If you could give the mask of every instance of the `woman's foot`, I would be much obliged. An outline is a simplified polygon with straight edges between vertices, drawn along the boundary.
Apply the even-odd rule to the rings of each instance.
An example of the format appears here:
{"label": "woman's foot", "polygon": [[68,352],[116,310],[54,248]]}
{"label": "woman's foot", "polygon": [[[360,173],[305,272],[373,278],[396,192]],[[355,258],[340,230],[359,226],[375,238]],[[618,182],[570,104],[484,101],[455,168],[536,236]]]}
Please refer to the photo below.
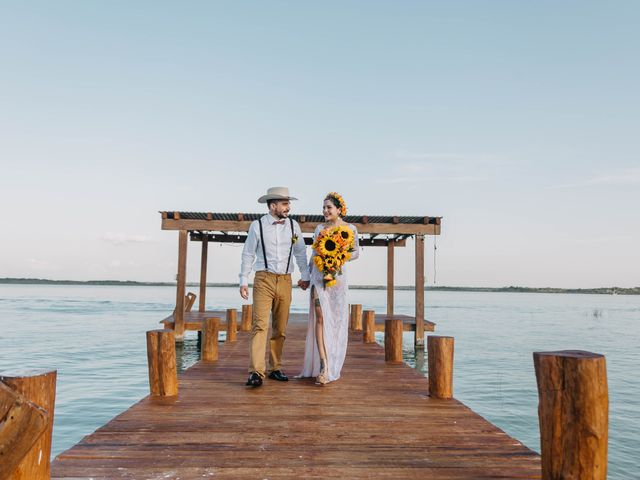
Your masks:
{"label": "woman's foot", "polygon": [[327,383],[328,383],[328,379],[327,366],[325,360],[321,359],[320,361],[321,365],[320,373],[316,378],[316,383],[323,385]]}

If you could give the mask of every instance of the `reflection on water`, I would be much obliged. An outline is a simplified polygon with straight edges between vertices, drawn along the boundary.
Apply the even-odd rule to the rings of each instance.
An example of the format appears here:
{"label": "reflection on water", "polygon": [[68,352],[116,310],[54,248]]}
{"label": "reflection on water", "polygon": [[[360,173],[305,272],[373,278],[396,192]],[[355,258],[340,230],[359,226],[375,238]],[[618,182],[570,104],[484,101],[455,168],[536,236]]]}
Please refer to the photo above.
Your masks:
{"label": "reflection on water", "polygon": [[[634,478],[640,469],[637,453],[640,449],[640,380],[635,373],[640,363],[640,297],[630,296],[451,292],[426,292],[426,318],[436,323],[436,334],[455,336],[454,395],[475,411],[533,449],[538,450],[537,392],[532,357],[534,351],[569,349],[589,350],[606,355],[610,398],[609,479]],[[47,286],[0,285],[0,370],[13,371],[26,368],[58,369],[58,378],[53,447],[54,455],[68,448],[149,393],[145,332],[159,327],[158,322],[174,309],[175,289],[168,287]],[[241,306],[236,288],[209,288],[207,309],[215,310]],[[188,332],[177,351],[180,372],[199,358],[198,340],[195,332]],[[362,303],[365,309],[386,311],[384,291],[351,290],[350,303]],[[403,338],[404,361],[426,374],[424,351],[413,352],[413,334],[406,332]],[[413,315],[413,292],[396,291],[396,312]],[[308,312],[308,296],[300,290],[294,290],[292,312]],[[376,340],[382,344],[384,334],[376,333]]]}

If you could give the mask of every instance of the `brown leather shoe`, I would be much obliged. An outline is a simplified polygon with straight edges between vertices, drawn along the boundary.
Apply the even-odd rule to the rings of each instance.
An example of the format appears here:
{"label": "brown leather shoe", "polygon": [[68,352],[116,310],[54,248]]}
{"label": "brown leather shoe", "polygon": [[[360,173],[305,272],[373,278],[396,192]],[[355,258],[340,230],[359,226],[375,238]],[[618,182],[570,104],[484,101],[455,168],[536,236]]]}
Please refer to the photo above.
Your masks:
{"label": "brown leather shoe", "polygon": [[271,372],[270,372],[268,376],[271,380],[272,379],[279,381],[287,381],[289,380],[287,376],[280,370],[275,370]]}

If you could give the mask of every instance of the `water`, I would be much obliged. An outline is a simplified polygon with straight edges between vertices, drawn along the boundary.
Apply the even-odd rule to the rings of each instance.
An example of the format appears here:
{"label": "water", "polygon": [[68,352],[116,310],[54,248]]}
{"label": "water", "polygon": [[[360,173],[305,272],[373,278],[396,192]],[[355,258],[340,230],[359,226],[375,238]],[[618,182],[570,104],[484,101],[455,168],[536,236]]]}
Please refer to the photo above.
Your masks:
{"label": "water", "polygon": [[[588,350],[606,355],[610,400],[609,479],[636,478],[640,469],[640,381],[636,370],[640,364],[640,297],[632,296],[451,292],[427,292],[427,318],[437,323],[436,334],[455,336],[454,395],[481,415],[533,449],[539,451],[536,386],[532,360],[532,351],[568,349]],[[58,369],[58,380],[52,454],[56,455],[76,443],[148,393],[145,331],[158,327],[158,322],[172,311],[176,291],[169,287],[141,287],[0,285],[0,371],[29,368]],[[207,309],[238,308],[242,303],[235,288],[210,288]],[[385,291],[351,290],[350,301],[382,312],[385,308]],[[405,361],[421,371],[426,371],[423,353],[413,354],[411,335],[405,334]],[[190,331],[183,348],[182,367],[187,367],[197,359],[195,334]],[[413,291],[397,291],[396,296],[397,313],[413,314]],[[307,303],[305,292],[294,290],[292,311],[305,312]]]}

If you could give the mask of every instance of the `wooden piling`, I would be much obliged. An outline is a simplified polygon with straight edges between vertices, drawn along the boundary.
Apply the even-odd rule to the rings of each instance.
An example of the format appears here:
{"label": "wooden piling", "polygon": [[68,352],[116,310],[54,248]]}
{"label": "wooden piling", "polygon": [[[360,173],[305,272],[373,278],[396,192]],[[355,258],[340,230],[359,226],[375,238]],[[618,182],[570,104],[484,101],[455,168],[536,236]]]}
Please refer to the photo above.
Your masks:
{"label": "wooden piling", "polygon": [[350,330],[354,332],[362,331],[363,327],[362,326],[362,312],[363,312],[361,304],[351,304],[350,323]]}
{"label": "wooden piling", "polygon": [[375,343],[375,310],[365,310],[363,313],[364,320],[363,322],[364,326],[363,341],[365,343]]}
{"label": "wooden piling", "polygon": [[[13,472],[7,477],[0,474],[0,478],[11,478],[13,480],[38,480],[50,478],[50,459],[56,390],[57,370],[40,372],[32,372],[22,375],[0,375],[0,382],[35,406],[39,407],[46,415],[44,419],[44,428],[26,454],[22,452],[21,459],[9,460],[12,454],[17,454],[16,450],[9,452],[7,457],[3,454],[0,464],[0,473],[11,465]],[[9,417],[8,421],[14,421],[18,419]],[[11,425],[4,424],[3,430]],[[0,452],[3,448],[6,444],[0,445]],[[0,419],[3,415],[0,411]],[[36,433],[32,429],[31,434]],[[27,434],[26,431],[19,434]],[[20,448],[24,450],[24,446]]]}
{"label": "wooden piling", "polygon": [[246,332],[251,331],[252,325],[252,304],[242,305],[242,312],[241,325],[240,330]]}
{"label": "wooden piling", "polygon": [[218,335],[221,319],[218,317],[213,317],[204,319],[203,328],[201,355],[201,360],[206,361],[214,361],[218,360]]}
{"label": "wooden piling", "polygon": [[174,396],[178,394],[177,368],[176,362],[175,341],[175,336],[172,330],[164,329],[166,330],[154,330],[146,332],[150,391],[151,395],[156,396]]}
{"label": "wooden piling", "polygon": [[454,350],[454,338],[445,336],[427,336],[428,363],[429,395],[434,398],[449,399],[453,397],[453,372]]}
{"label": "wooden piling", "polygon": [[542,479],[579,478],[603,480],[607,477],[608,418],[608,393],[605,356],[583,351],[556,351],[554,352],[534,352],[533,357],[539,397],[538,415],[540,428],[542,473]]}
{"label": "wooden piling", "polygon": [[402,346],[403,324],[401,319],[385,319],[385,361],[389,363],[402,363]]}
{"label": "wooden piling", "polygon": [[237,310],[233,308],[227,309],[226,313],[227,333],[227,340],[225,341],[231,342],[235,342],[237,339]]}

